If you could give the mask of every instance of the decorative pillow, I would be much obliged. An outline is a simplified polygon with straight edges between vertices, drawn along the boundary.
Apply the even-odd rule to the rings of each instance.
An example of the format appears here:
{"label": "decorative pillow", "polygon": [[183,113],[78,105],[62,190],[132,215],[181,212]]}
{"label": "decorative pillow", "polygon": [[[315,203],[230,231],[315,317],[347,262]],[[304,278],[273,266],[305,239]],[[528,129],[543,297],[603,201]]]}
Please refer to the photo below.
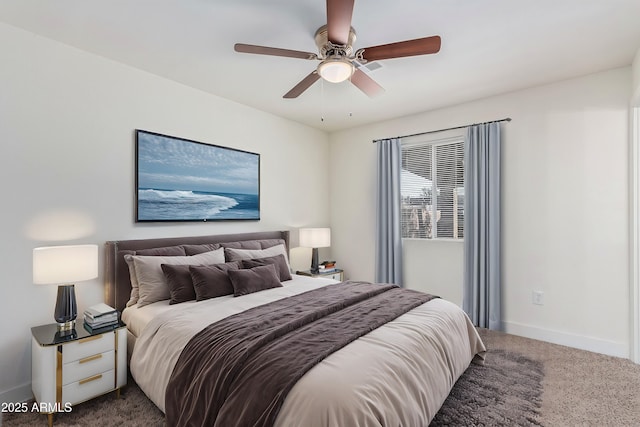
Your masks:
{"label": "decorative pillow", "polygon": [[136,251],[130,251],[132,253],[124,255],[124,259],[127,264],[129,271],[130,280],[132,287],[130,298],[125,307],[129,307],[137,304],[139,297],[139,290],[137,278],[135,272],[135,267],[133,263],[132,255],[153,256],[185,256],[186,254],[184,249],[179,246],[174,246],[170,247],[153,248]]}
{"label": "decorative pillow", "polygon": [[237,261],[247,259],[252,259],[269,257],[279,255],[283,255],[288,269],[291,270],[286,250],[284,244],[280,244],[275,246],[264,249],[255,250],[247,249],[243,249],[225,248],[225,257],[227,261]]}
{"label": "decorative pillow", "polygon": [[206,265],[224,263],[224,253],[222,248],[220,249],[191,256],[140,256],[136,255],[132,256],[135,272],[139,287],[139,293],[138,308],[162,300],[170,299],[170,294],[168,285],[161,267],[162,264],[173,265]]}
{"label": "decorative pillow", "polygon": [[180,246],[183,248],[187,255],[191,256],[206,252],[212,251],[220,248],[220,244],[186,244]]}
{"label": "decorative pillow", "polygon": [[135,255],[148,256],[183,256],[187,255],[183,247],[179,246],[172,246],[170,247],[154,248],[138,250],[135,251]]}
{"label": "decorative pillow", "polygon": [[197,299],[193,286],[189,269],[190,265],[180,265],[160,264],[169,288],[170,298],[170,305]]}
{"label": "decorative pillow", "polygon": [[287,265],[285,257],[281,254],[275,256],[263,258],[247,259],[242,260],[242,264],[244,268],[252,268],[257,266],[261,266],[265,265],[272,264],[276,267],[276,271],[281,282],[284,281],[291,280],[292,278],[290,271]]}
{"label": "decorative pillow", "polygon": [[189,269],[192,283],[197,301],[233,294],[234,290],[233,286],[228,275],[229,270],[239,270],[238,262],[229,262],[222,264],[199,266],[190,266]]}
{"label": "decorative pillow", "polygon": [[249,269],[235,270],[229,270],[228,274],[234,290],[234,296],[240,296],[264,290],[278,287],[282,287],[276,271],[276,267],[272,264],[260,266]]}
{"label": "decorative pillow", "polygon": [[219,246],[227,248],[240,249],[259,250],[263,248],[261,245],[260,241],[256,240],[246,240],[248,241],[225,242],[221,242]]}

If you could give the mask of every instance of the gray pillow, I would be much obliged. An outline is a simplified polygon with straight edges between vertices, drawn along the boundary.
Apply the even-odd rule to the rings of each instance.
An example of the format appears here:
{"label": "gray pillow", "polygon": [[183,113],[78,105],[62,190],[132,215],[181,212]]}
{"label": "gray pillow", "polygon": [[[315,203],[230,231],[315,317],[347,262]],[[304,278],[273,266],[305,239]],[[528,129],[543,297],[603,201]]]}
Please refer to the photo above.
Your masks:
{"label": "gray pillow", "polygon": [[197,299],[194,289],[189,269],[190,265],[180,265],[160,264],[169,288],[170,298],[169,305],[176,304]]}
{"label": "gray pillow", "polygon": [[234,295],[236,297],[272,288],[282,287],[277,274],[275,266],[272,264],[260,266],[249,269],[233,270],[229,270],[228,274],[234,289]]}
{"label": "gray pillow", "polygon": [[161,267],[162,264],[173,265],[209,265],[213,264],[224,263],[224,253],[222,248],[220,249],[191,256],[140,256],[136,255],[132,256],[136,275],[139,287],[139,299],[137,305],[141,307],[158,301],[170,299],[170,294],[167,282]]}
{"label": "gray pillow", "polygon": [[285,257],[287,267],[291,272],[291,269],[286,250],[284,244],[281,244],[265,249],[259,249],[255,250],[249,249],[243,249],[225,248],[225,257],[227,261],[237,261],[247,259],[252,259],[269,257],[281,254]]}
{"label": "gray pillow", "polygon": [[200,301],[226,295],[232,295],[235,291],[228,275],[228,271],[233,270],[238,270],[239,266],[237,262],[229,262],[222,264],[199,266],[190,266],[189,269],[194,290],[196,297],[196,301]]}
{"label": "gray pillow", "polygon": [[135,255],[148,256],[183,256],[187,255],[184,249],[180,246],[170,246],[172,247],[153,248],[137,250],[135,251]]}
{"label": "gray pillow", "polygon": [[276,271],[281,282],[291,280],[292,278],[291,274],[287,265],[285,257],[281,254],[275,256],[263,258],[247,259],[242,260],[242,264],[244,268],[251,268],[265,265],[272,264],[276,267]]}
{"label": "gray pillow", "polygon": [[126,308],[137,304],[139,297],[139,290],[137,278],[135,271],[135,267],[133,263],[132,255],[153,256],[185,256],[186,254],[184,249],[179,246],[173,246],[171,247],[166,247],[145,249],[137,251],[125,251],[130,253],[124,255],[124,259],[127,264],[129,271],[129,275],[131,286],[132,286],[130,298],[126,305]]}
{"label": "gray pillow", "polygon": [[186,244],[180,246],[183,248],[187,255],[191,256],[210,251],[220,248],[220,244]]}
{"label": "gray pillow", "polygon": [[226,242],[219,243],[221,247],[237,249],[242,249],[257,250],[262,249],[262,247],[258,240],[247,240],[249,241]]}

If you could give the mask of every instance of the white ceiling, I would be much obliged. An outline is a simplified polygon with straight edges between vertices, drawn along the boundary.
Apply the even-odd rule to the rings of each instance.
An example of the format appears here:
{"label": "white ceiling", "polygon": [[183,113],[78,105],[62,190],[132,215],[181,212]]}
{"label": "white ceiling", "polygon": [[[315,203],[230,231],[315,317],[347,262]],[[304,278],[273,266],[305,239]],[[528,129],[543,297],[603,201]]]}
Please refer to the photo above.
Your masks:
{"label": "white ceiling", "polygon": [[387,92],[372,100],[348,82],[333,84],[319,81],[297,99],[282,99],[283,95],[316,67],[316,61],[236,53],[232,46],[237,42],[316,52],[313,36],[317,28],[326,23],[325,1],[318,0],[0,0],[0,21],[225,98],[328,131],[336,130],[423,111],[603,70],[630,65],[640,45],[640,0],[356,0],[352,24],[357,34],[354,49],[433,35],[442,36],[442,47],[439,54],[379,61],[382,67],[369,73]]}

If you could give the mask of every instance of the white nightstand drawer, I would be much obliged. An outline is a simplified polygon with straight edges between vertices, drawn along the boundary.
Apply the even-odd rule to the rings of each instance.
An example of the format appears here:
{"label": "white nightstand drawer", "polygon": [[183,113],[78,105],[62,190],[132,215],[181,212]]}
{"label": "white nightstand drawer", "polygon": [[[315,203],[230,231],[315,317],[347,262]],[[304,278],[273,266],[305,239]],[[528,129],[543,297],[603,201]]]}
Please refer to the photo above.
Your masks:
{"label": "white nightstand drawer", "polygon": [[114,333],[112,332],[108,332],[103,334],[89,337],[82,339],[63,345],[63,364],[86,358],[86,357],[113,350],[115,346]]}
{"label": "white nightstand drawer", "polygon": [[101,373],[102,373],[115,368],[115,351],[112,350],[107,352],[95,354],[82,359],[76,360],[63,365],[63,375],[62,384],[65,385]]}
{"label": "white nightstand drawer", "polygon": [[62,402],[74,404],[85,401],[114,389],[115,374],[115,370],[111,368],[111,370],[82,379],[63,386],[62,391]]}
{"label": "white nightstand drawer", "polygon": [[335,272],[337,273],[321,275],[323,278],[327,278],[339,281],[342,281],[342,273],[340,272]]}

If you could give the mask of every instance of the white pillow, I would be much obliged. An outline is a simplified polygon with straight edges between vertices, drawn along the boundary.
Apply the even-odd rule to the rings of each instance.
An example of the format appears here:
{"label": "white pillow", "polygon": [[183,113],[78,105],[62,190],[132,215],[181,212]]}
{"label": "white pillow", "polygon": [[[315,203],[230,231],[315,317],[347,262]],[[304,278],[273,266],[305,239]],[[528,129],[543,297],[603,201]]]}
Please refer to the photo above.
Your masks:
{"label": "white pillow", "polygon": [[209,265],[225,263],[224,248],[191,256],[139,256],[135,255],[131,256],[134,265],[134,269],[138,284],[139,296],[137,306],[140,307],[162,300],[170,299],[170,291],[164,274],[161,267],[162,264],[175,265]]}
{"label": "white pillow", "polygon": [[250,259],[263,258],[280,255],[281,253],[284,257],[289,271],[292,271],[284,244],[280,244],[264,249],[258,249],[254,250],[250,249],[243,249],[225,248],[226,261],[236,261],[244,259]]}

